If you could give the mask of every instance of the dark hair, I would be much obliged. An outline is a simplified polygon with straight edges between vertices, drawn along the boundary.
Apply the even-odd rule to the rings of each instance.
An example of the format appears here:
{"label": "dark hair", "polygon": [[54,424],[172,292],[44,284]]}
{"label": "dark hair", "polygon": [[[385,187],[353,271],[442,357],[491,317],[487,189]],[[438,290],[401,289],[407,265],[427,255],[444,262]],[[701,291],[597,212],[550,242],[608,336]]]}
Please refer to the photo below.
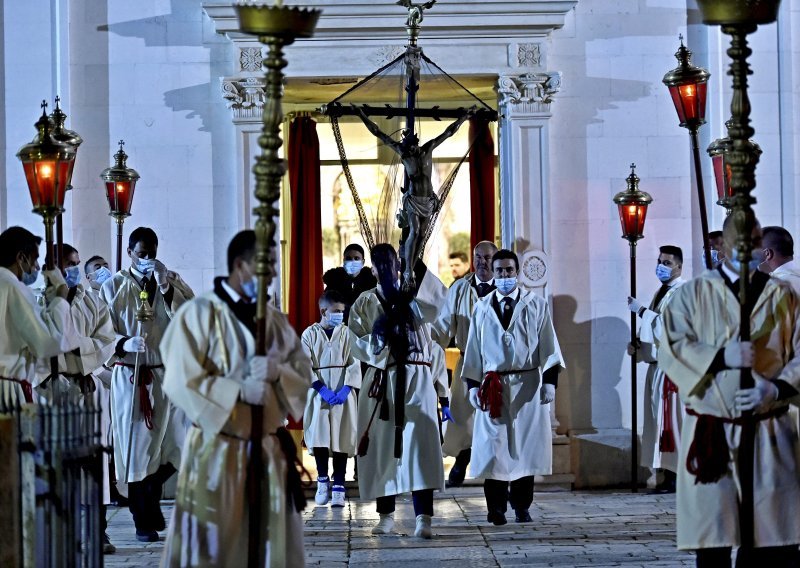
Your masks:
{"label": "dark hair", "polygon": [[37,252],[42,239],[23,228],[18,226],[12,226],[0,234],[0,266],[9,267],[15,263],[17,255],[21,252],[27,256],[31,256],[35,252]]}
{"label": "dark hair", "polygon": [[158,239],[156,233],[151,229],[147,227],[138,227],[132,231],[129,237],[129,248],[134,249],[137,243],[141,242],[148,247],[158,247]]}
{"label": "dark hair", "polygon": [[492,257],[491,266],[494,271],[494,265],[495,261],[500,260],[511,259],[514,261],[516,270],[518,273],[519,269],[519,262],[518,257],[513,251],[506,249],[499,249]]}
{"label": "dark hair", "polygon": [[352,243],[345,247],[345,248],[343,252],[343,257],[348,251],[353,250],[360,253],[363,257],[365,256],[365,252],[362,246],[356,243]]}
{"label": "dark hair", "polygon": [[[763,248],[773,249],[777,255],[784,257],[790,257],[794,255],[793,246],[793,239],[791,235],[785,228],[777,226],[767,226],[762,229],[762,242]],[[769,246],[765,245],[769,242]]]}
{"label": "dark hair", "polygon": [[467,254],[465,252],[457,251],[459,252],[454,252],[449,254],[449,259],[451,260],[456,259],[460,259],[462,262],[467,263],[469,262],[469,258]]}
{"label": "dark hair", "polygon": [[255,256],[256,240],[255,230],[243,230],[235,235],[230,242],[227,249],[227,261],[228,273],[232,272],[236,259],[240,258],[246,261],[250,261]]}
{"label": "dark hair", "polygon": [[723,232],[720,230],[715,230],[717,231],[713,231],[709,232],[708,236],[709,240],[714,239],[723,238]]}
{"label": "dark hair", "polygon": [[[69,256],[73,254],[79,252],[75,248],[68,244],[64,243],[62,244],[63,254],[63,259],[60,260],[65,260]],[[54,251],[57,262],[58,260],[58,246],[54,246]],[[45,262],[48,265],[50,260],[49,255],[46,255]],[[58,264],[55,261],[54,264]]]}
{"label": "dark hair", "polygon": [[683,255],[682,250],[680,247],[673,245],[664,245],[659,247],[660,253],[672,255],[683,265]]}
{"label": "dark hair", "polygon": [[98,260],[105,260],[103,256],[98,255],[94,255],[85,262],[84,267],[84,271],[88,276],[89,272],[88,268],[90,264]]}
{"label": "dark hair", "polygon": [[344,297],[340,292],[336,290],[331,288],[327,288],[321,295],[319,299],[319,304],[327,303],[329,305],[336,303],[346,304],[346,301]]}

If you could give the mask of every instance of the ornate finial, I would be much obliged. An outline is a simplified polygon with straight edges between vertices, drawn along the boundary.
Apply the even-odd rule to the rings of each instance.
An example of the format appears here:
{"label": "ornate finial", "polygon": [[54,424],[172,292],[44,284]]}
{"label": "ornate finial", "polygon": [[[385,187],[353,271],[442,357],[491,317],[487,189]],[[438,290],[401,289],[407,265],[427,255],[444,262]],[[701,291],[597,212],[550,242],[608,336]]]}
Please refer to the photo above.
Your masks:
{"label": "ornate finial", "polygon": [[118,143],[120,147],[120,150],[124,150],[123,149],[125,143],[123,139],[120,139]]}
{"label": "ornate finial", "polygon": [[48,106],[48,104],[46,100],[42,100],[42,102],[40,106],[41,107],[43,111],[43,115],[46,116],[46,110]]}
{"label": "ornate finial", "polygon": [[154,319],[154,313],[149,304],[149,293],[143,290],[139,293],[139,305],[135,313],[136,319],[141,322],[149,321]]}
{"label": "ornate finial", "polygon": [[59,109],[60,107],[60,100],[61,100],[59,95],[58,94],[55,98],[55,105],[56,109]]}
{"label": "ornate finial", "polygon": [[396,4],[405,7],[408,11],[408,17],[406,21],[406,28],[409,39],[409,45],[416,46],[420,30],[420,25],[424,18],[424,10],[430,9],[438,0],[432,0],[422,3],[415,3],[410,0],[397,0]]}
{"label": "ornate finial", "polygon": [[683,33],[679,34],[679,38],[680,44],[683,48],[684,45],[683,41],[684,39],[684,38],[682,34]]}
{"label": "ornate finial", "polygon": [[115,161],[115,168],[126,168],[126,162],[128,155],[125,153],[123,148],[125,144],[124,140],[120,139],[118,143],[119,144],[119,148],[118,152],[114,154]]}

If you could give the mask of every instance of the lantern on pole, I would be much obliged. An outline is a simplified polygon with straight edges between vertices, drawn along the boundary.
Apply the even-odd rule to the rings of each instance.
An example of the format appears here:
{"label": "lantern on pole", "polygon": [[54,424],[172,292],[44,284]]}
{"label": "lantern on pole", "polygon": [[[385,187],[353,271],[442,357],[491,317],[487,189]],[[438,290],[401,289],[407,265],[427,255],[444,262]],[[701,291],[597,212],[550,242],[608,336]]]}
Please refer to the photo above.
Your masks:
{"label": "lantern on pole", "polygon": [[131,215],[131,207],[136,184],[140,177],[136,170],[128,167],[126,163],[128,157],[123,149],[125,140],[119,140],[119,151],[114,154],[115,161],[114,165],[104,170],[100,176],[105,184],[105,189],[110,211],[109,215],[115,219],[117,224],[117,241],[116,245],[117,259],[117,271],[121,270],[123,225],[126,218]]}
{"label": "lantern on pole", "polygon": [[[68,129],[65,126],[67,115],[60,109],[60,96],[55,96],[55,108],[49,117],[52,129],[52,135],[55,140],[73,146],[76,152],[83,141],[81,136],[76,132]],[[56,218],[56,240],[58,265],[63,271],[63,219],[61,213]],[[66,187],[66,191],[73,189],[71,184]]]}
{"label": "lantern on pole", "polygon": [[[640,179],[635,173],[635,164],[631,164],[631,172],[627,179],[627,189],[616,194],[613,199],[618,208],[622,231],[622,238],[628,240],[630,251],[630,297],[636,297],[636,245],[638,240],[644,238],[644,229],[647,210],[653,199],[649,194],[640,190],[638,186]],[[634,350],[631,356],[631,444],[631,492],[638,492],[638,430],[637,359],[636,314],[631,312],[631,344]]]}
{"label": "lantern on pole", "polygon": [[691,64],[690,60],[692,53],[683,45],[683,37],[679,36],[680,46],[675,56],[680,64],[663,76],[663,82],[669,89],[678,117],[680,126],[689,129],[691,139],[696,183],[698,194],[700,218],[706,268],[712,268],[710,248],[708,240],[708,223],[698,139],[698,128],[705,123],[705,115],[707,82],[711,74],[706,70]]}
{"label": "lantern on pole", "polygon": [[50,269],[54,268],[53,229],[56,217],[64,211],[65,192],[70,185],[76,153],[76,147],[54,139],[51,123],[46,113],[47,103],[42,101],[42,115],[36,123],[38,133],[35,139],[21,148],[16,155],[22,163],[33,206],[33,212],[42,216],[45,227],[45,237],[47,252],[46,268]]}
{"label": "lantern on pole", "polygon": [[[730,214],[732,205],[730,200],[733,196],[733,191],[730,183],[731,179],[731,168],[726,157],[727,153],[732,149],[732,142],[729,136],[714,140],[708,147],[707,152],[712,160],[715,182],[718,198],[717,204],[725,207],[728,214]],[[762,153],[760,146],[751,140],[747,141],[751,147],[750,151],[754,152],[759,157]],[[727,129],[733,123],[729,120],[725,123]]]}

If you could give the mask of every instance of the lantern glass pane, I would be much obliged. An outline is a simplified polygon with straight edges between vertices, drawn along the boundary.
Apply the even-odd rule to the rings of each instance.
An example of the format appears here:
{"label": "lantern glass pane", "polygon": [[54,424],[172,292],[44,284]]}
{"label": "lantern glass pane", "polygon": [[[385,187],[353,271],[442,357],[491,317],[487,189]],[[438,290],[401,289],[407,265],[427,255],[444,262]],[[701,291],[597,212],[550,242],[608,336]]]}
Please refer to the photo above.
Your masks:
{"label": "lantern glass pane", "polygon": [[724,172],[723,155],[719,154],[712,157],[712,162],[718,198],[720,200],[726,197],[726,181],[723,172]]}
{"label": "lantern glass pane", "polygon": [[35,174],[34,164],[31,160],[27,162],[23,162],[23,166],[27,184],[29,189],[31,199],[34,209],[38,208],[41,204],[37,182]]}
{"label": "lantern glass pane", "polygon": [[678,86],[670,86],[669,89],[680,123],[683,124],[686,122],[686,112],[684,111],[683,102],[680,95]]}
{"label": "lantern glass pane", "polygon": [[707,83],[703,82],[696,85],[697,90],[696,105],[697,105],[696,110],[697,117],[701,123],[705,121],[706,104],[707,88]]}

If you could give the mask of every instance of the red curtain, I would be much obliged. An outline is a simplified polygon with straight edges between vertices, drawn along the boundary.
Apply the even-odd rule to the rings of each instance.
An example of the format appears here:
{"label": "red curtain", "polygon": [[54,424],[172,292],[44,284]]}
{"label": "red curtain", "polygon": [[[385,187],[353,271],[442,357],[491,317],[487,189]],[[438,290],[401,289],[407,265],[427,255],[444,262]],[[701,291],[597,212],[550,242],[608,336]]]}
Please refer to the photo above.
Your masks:
{"label": "red curtain", "polygon": [[319,318],[318,299],[323,290],[322,273],[322,232],[321,223],[320,150],[315,121],[308,117],[297,117],[290,124],[288,152],[289,179],[292,217],[289,248],[289,283],[288,320],[299,334]]}
{"label": "red curtain", "polygon": [[475,118],[469,120],[469,139],[474,141],[469,156],[471,214],[471,247],[470,254],[478,242],[485,240],[494,242],[495,236],[495,167],[494,144],[488,121]]}

